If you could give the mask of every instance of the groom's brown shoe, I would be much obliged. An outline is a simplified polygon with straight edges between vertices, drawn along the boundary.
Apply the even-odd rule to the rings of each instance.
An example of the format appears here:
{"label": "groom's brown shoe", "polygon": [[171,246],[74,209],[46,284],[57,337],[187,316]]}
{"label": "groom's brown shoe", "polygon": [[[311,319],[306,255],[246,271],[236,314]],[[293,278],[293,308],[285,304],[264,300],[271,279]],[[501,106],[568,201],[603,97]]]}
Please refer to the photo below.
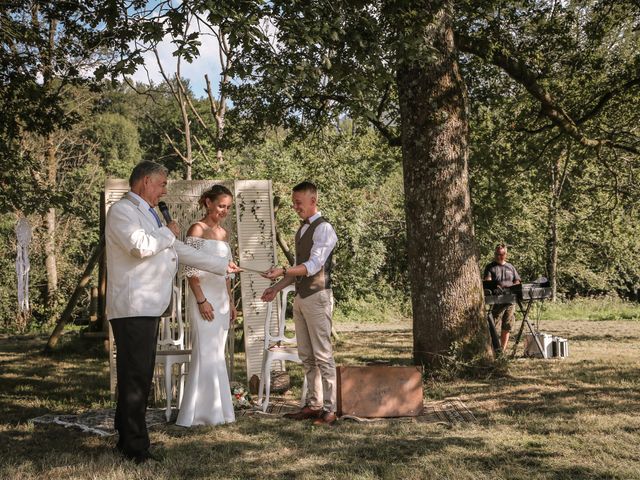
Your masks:
{"label": "groom's brown shoe", "polygon": [[317,419],[313,421],[313,425],[322,426],[333,426],[337,420],[337,415],[333,412],[323,411],[321,415]]}
{"label": "groom's brown shoe", "polygon": [[284,414],[283,417],[288,419],[295,420],[303,420],[317,418],[321,415],[323,410],[320,408],[316,409],[306,406],[301,409],[301,410],[297,412]]}

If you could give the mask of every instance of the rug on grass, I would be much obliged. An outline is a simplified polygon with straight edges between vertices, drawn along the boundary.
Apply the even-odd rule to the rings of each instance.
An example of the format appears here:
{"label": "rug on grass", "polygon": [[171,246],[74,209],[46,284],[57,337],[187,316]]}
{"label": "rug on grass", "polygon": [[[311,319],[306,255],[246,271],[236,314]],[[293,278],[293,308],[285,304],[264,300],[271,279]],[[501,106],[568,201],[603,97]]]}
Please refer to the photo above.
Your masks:
{"label": "rug on grass", "polygon": [[[467,423],[476,422],[476,418],[467,406],[458,398],[449,398],[442,400],[425,402],[421,415],[413,417],[379,418],[363,418],[354,416],[346,415],[340,418],[341,421],[346,420],[350,420],[358,422],[373,422],[414,421],[420,423],[444,423],[448,425],[459,423]],[[236,416],[260,416],[277,418],[287,413],[293,412],[299,410],[299,405],[289,399],[281,398],[272,398],[266,412],[258,408],[243,410],[236,412]]]}
{"label": "rug on grass", "polygon": [[[420,423],[440,423],[448,425],[459,423],[476,422],[475,416],[459,398],[449,398],[444,400],[426,402],[422,414],[416,417],[382,418],[362,418],[351,416],[343,416],[339,421],[374,422],[414,421]],[[77,415],[65,415],[49,414],[34,418],[29,421],[39,424],[56,424],[71,428],[76,428],[85,432],[101,436],[111,436],[116,434],[114,427],[115,409],[103,409],[90,411]],[[299,410],[299,405],[290,399],[282,398],[274,398],[270,403],[265,413],[258,407],[236,410],[236,417],[253,417],[280,418],[283,414]],[[146,415],[147,427],[152,427],[166,424],[165,409],[148,409]],[[170,423],[175,422],[178,410],[173,408]]]}
{"label": "rug on grass", "polygon": [[[102,436],[111,436],[117,433],[114,429],[114,423],[115,409],[102,409],[98,410],[93,410],[77,415],[64,415],[48,414],[31,419],[30,422],[41,424],[56,424],[68,427],[77,428],[85,432]],[[146,413],[147,428],[166,423],[165,413],[165,409],[148,409]]]}

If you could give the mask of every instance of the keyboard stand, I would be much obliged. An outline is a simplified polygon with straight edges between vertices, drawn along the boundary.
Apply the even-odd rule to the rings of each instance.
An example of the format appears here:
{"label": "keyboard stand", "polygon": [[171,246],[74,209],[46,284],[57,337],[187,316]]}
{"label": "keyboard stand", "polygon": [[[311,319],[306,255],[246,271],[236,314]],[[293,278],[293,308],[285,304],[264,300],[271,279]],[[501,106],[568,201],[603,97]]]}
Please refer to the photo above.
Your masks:
{"label": "keyboard stand", "polygon": [[496,356],[502,353],[502,351],[499,337],[498,336],[495,325],[495,321],[491,312],[491,308],[489,308],[486,317],[492,345],[494,352]]}
{"label": "keyboard stand", "polygon": [[486,317],[493,349],[496,356],[501,354],[502,352],[500,341],[496,328],[494,319],[492,313],[492,305],[497,304],[516,304],[517,298],[515,294],[506,293],[497,295],[490,294],[490,290],[485,291],[485,305],[487,306]]}
{"label": "keyboard stand", "polygon": [[518,295],[509,293],[498,294],[500,295],[485,294],[485,303],[488,307],[486,316],[493,349],[495,354],[499,355],[502,351],[492,312],[492,305],[499,304],[517,304],[520,312],[522,316],[522,320],[513,347],[511,358],[515,358],[517,347],[521,339],[525,326],[526,326],[531,334],[542,357],[546,359],[546,355],[533,327],[528,319],[530,311],[534,298],[529,298],[524,301],[520,299]]}
{"label": "keyboard stand", "polygon": [[523,306],[523,301],[518,298],[517,301],[518,307],[523,317],[521,322],[520,327],[514,342],[511,358],[515,358],[517,347],[521,339],[525,325],[526,325],[534,340],[542,358],[547,358],[546,354],[539,340],[533,327],[529,321],[528,318],[529,313],[534,300],[532,297],[525,301],[527,307]]}

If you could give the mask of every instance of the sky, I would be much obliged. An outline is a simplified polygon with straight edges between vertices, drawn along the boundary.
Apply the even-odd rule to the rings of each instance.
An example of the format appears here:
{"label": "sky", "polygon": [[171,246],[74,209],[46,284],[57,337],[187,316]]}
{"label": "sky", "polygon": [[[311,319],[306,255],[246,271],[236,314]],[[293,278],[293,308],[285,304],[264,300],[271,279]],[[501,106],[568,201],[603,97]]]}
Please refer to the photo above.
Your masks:
{"label": "sky", "polygon": [[[208,74],[212,87],[214,96],[217,96],[221,69],[219,57],[217,40],[212,35],[201,35],[200,55],[190,64],[183,59],[181,63],[181,77],[189,79],[194,95],[198,98],[206,98],[206,82],[203,75]],[[154,53],[150,51],[144,55],[146,71],[140,66],[132,78],[135,82],[148,83],[149,78],[157,85],[163,81]],[[171,42],[171,38],[168,34],[158,46],[158,53],[165,72],[170,78],[175,75],[177,60],[172,54],[176,47]]]}

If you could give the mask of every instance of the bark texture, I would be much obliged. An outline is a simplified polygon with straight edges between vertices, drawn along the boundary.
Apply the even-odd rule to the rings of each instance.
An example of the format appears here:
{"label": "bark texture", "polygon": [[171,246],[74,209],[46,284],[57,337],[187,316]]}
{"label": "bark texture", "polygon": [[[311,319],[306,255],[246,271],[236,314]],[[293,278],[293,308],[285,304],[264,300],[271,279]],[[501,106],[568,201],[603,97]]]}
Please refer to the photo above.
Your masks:
{"label": "bark texture", "polygon": [[465,90],[458,67],[451,20],[451,3],[446,2],[425,2],[425,8],[430,11],[423,25],[417,25],[414,32],[409,32],[419,43],[432,47],[424,55],[416,54],[416,49],[399,51],[397,77],[402,127],[402,144],[410,278],[412,293],[415,362],[432,368],[440,365],[453,346],[463,358],[479,357],[486,360],[491,356],[483,315],[484,301],[473,228],[468,180],[468,124]]}

